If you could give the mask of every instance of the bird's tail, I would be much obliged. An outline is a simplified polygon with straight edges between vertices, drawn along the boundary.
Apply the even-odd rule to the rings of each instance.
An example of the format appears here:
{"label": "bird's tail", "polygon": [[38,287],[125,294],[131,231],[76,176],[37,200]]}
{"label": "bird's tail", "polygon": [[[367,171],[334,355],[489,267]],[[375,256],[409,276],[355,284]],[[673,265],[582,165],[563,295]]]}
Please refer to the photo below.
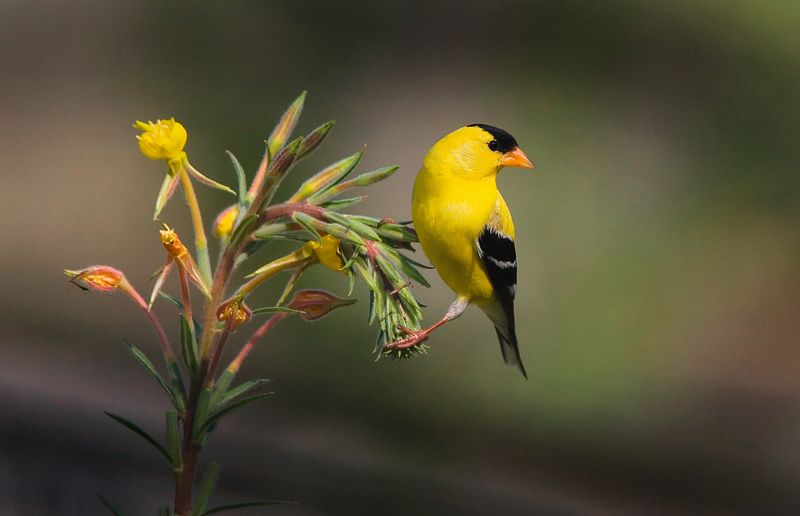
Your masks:
{"label": "bird's tail", "polygon": [[496,331],[499,341],[502,355],[505,363],[510,366],[516,366],[525,378],[528,378],[525,368],[522,362],[518,346],[516,335],[512,327],[507,335],[497,326],[495,326]]}

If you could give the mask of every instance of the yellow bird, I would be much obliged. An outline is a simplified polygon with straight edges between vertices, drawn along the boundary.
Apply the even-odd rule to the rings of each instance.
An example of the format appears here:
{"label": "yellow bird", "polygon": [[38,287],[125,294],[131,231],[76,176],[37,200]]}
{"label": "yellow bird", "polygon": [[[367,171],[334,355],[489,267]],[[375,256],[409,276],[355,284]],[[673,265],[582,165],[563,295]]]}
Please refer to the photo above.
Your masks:
{"label": "yellow bird", "polygon": [[514,137],[504,130],[486,124],[473,124],[461,128],[447,135],[434,144],[425,156],[423,166],[417,176],[412,197],[412,216],[422,249],[445,283],[453,290],[457,297],[441,320],[429,328],[417,331],[403,329],[409,336],[388,346],[392,348],[407,348],[426,340],[432,331],[462,314],[468,304],[473,303],[482,309],[494,324],[505,363],[516,367],[528,378],[520,357],[515,327],[514,310],[517,270],[513,222],[508,208],[496,185],[496,175],[505,166],[530,168],[534,166],[520,149]]}

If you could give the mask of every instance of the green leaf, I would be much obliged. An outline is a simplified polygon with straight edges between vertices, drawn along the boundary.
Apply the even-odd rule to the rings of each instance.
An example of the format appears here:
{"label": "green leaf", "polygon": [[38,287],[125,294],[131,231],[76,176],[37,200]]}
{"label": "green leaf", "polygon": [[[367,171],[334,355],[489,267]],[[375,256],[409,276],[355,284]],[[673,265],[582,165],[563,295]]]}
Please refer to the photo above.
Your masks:
{"label": "green leaf", "polygon": [[359,151],[328,166],[304,182],[293,196],[289,198],[288,202],[299,202],[308,198],[310,203],[315,204],[314,200],[316,196],[321,194],[327,189],[336,184],[349,174],[355,167],[363,157],[363,151]]}
{"label": "green leaf", "polygon": [[224,405],[232,401],[238,397],[270,381],[267,379],[253,379],[245,382],[230,390],[220,399],[219,404]]}
{"label": "green leaf", "polygon": [[273,130],[267,141],[267,145],[270,155],[274,156],[290,137],[294,130],[301,115],[307,91],[303,91],[284,113]]}
{"label": "green leaf", "polygon": [[173,195],[180,180],[180,175],[176,174],[172,175],[168,173],[165,177],[157,197],[156,204],[154,211],[153,220],[157,220],[166,203]]}
{"label": "green leaf", "polygon": [[202,514],[202,516],[205,516],[225,511],[249,507],[279,505],[298,505],[297,502],[277,500],[269,501],[264,500],[260,501],[244,502],[215,507]]}
{"label": "green leaf", "polygon": [[116,516],[122,516],[122,513],[112,504],[101,495],[97,494],[97,496],[103,505],[111,512]]}
{"label": "green leaf", "polygon": [[195,439],[202,435],[202,434],[208,425],[207,417],[211,409],[211,403],[212,393],[209,389],[205,388],[200,393],[195,413],[194,430],[193,439]]}
{"label": "green leaf", "polygon": [[385,166],[359,175],[348,182],[358,186],[368,186],[381,181],[393,175],[399,168],[399,166],[396,165],[392,166]]}
{"label": "green leaf", "polygon": [[160,507],[158,510],[158,516],[171,516],[171,509],[168,505],[164,507]]}
{"label": "green leaf", "polygon": [[236,374],[226,369],[215,383],[212,389],[212,394],[210,402],[210,410],[214,410],[218,406],[220,398],[222,399],[230,386]]}
{"label": "green leaf", "polygon": [[332,128],[335,124],[335,121],[331,120],[314,129],[311,133],[302,140],[298,149],[297,158],[298,161],[311,154],[325,139]]}
{"label": "green leaf", "polygon": [[321,236],[315,228],[313,223],[317,220],[305,213],[299,212],[294,212],[291,216],[292,220],[301,225],[316,240],[321,241]]}
{"label": "green leaf", "polygon": [[200,429],[201,432],[206,430],[209,426],[222,417],[232,411],[254,402],[262,399],[273,394],[272,392],[267,392],[253,395],[236,400],[222,407],[211,413],[205,421]]}
{"label": "green leaf", "polygon": [[184,363],[190,372],[190,376],[194,376],[199,366],[198,361],[198,354],[197,345],[194,332],[193,333],[185,317],[181,314],[179,314],[180,324],[180,330],[181,352]]}
{"label": "green leaf", "polygon": [[304,313],[304,312],[286,307],[282,306],[270,306],[266,307],[262,307],[251,311],[253,316],[258,315],[272,313]]}
{"label": "green leaf", "polygon": [[175,469],[177,470],[181,468],[181,457],[178,427],[178,415],[176,411],[167,411],[166,416],[167,442],[167,448]]}
{"label": "green leaf", "polygon": [[258,214],[253,213],[241,221],[234,230],[230,238],[229,247],[236,247],[246,235],[247,236],[258,218]]}
{"label": "green leaf", "polygon": [[338,200],[333,200],[327,201],[321,204],[321,206],[333,211],[340,210],[346,208],[363,201],[368,197],[365,195],[355,197]]}
{"label": "green leaf", "polygon": [[159,384],[168,395],[174,407],[179,411],[183,411],[185,406],[184,401],[162,377],[157,371],[152,363],[145,354],[124,337],[123,340],[128,346],[129,350],[137,360],[144,368]]}
{"label": "green leaf", "polygon": [[112,413],[104,411],[106,415],[135,433],[152,445],[165,457],[170,466],[174,467],[176,466],[172,462],[170,455],[164,447],[138,426],[132,422],[122,417]]}
{"label": "green leaf", "polygon": [[[161,291],[159,295],[174,304],[179,309],[179,313],[183,311],[183,304],[181,300],[171,295]],[[195,335],[199,335],[202,334],[202,328],[200,325],[198,320],[193,316],[193,320],[195,329]]]}
{"label": "green leaf", "polygon": [[386,166],[360,175],[351,180],[340,183],[320,193],[314,195],[308,201],[318,204],[327,200],[350,188],[357,186],[364,187],[381,181],[392,175],[399,167],[397,166]]}
{"label": "green leaf", "polygon": [[361,236],[376,241],[381,241],[381,238],[377,232],[366,224],[354,218],[332,211],[327,211],[324,215],[326,219],[339,224],[352,230]]}
{"label": "green leaf", "polygon": [[247,198],[247,182],[245,173],[243,168],[238,160],[232,152],[228,150],[226,150],[235,170],[237,178],[237,192],[239,208],[239,213],[243,215],[244,212],[247,208],[248,203]]}
{"label": "green leaf", "polygon": [[186,162],[186,170],[190,176],[196,179],[201,183],[205,185],[231,194],[236,195],[235,191],[229,187],[210,178],[204,175],[192,166],[190,163]]}
{"label": "green leaf", "polygon": [[219,464],[214,462],[209,465],[203,477],[195,503],[192,512],[193,515],[198,516],[205,514],[205,510],[211,495],[216,485],[219,476],[220,470]]}

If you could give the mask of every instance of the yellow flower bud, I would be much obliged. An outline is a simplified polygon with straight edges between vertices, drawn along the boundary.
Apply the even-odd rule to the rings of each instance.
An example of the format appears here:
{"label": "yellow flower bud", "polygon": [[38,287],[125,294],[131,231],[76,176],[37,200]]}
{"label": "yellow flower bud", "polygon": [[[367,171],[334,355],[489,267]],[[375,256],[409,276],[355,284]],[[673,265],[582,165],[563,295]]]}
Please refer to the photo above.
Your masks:
{"label": "yellow flower bud", "polygon": [[340,240],[332,235],[326,235],[322,237],[321,242],[311,241],[306,244],[306,248],[314,254],[318,261],[327,267],[335,271],[340,271],[344,265],[344,261],[340,255],[339,248]]}
{"label": "yellow flower bud", "polygon": [[187,141],[187,132],[183,125],[171,118],[167,120],[158,120],[154,123],[137,121],[133,127],[142,131],[137,137],[140,150],[147,158],[154,160],[167,160],[172,170],[174,161],[180,161],[184,155],[183,150]]}
{"label": "yellow flower bud", "polygon": [[127,288],[127,284],[124,274],[118,270],[108,266],[99,265],[97,266],[91,266],[78,271],[64,269],[65,274],[71,278],[74,283],[83,288],[96,292],[110,293],[119,288]]}
{"label": "yellow flower bud", "polygon": [[238,216],[239,206],[234,204],[220,212],[214,221],[213,228],[214,235],[218,238],[225,238],[229,236],[233,230],[233,226]]}

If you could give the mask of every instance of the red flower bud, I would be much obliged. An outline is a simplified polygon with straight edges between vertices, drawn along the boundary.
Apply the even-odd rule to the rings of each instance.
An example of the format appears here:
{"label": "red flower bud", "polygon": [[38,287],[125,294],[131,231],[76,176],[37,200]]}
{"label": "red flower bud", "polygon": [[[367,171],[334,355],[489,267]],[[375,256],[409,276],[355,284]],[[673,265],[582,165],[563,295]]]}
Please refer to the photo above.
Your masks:
{"label": "red flower bud", "polygon": [[343,299],[335,296],[324,290],[313,289],[299,290],[287,307],[303,312],[299,316],[306,320],[316,320],[326,315],[335,309],[355,303],[355,299]]}

